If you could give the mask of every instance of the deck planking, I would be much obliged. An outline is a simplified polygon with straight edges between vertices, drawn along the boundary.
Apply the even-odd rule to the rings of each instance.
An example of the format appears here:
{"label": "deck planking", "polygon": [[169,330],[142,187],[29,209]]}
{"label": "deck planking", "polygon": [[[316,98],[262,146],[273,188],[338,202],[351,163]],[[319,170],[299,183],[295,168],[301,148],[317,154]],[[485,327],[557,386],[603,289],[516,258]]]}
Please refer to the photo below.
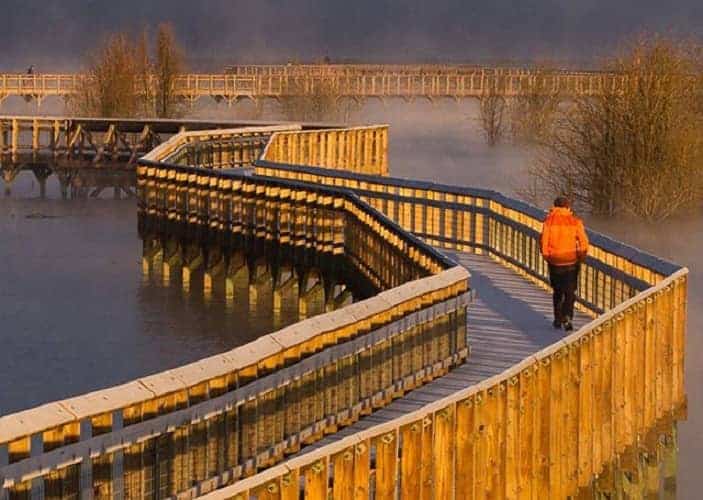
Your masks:
{"label": "deck planking", "polygon": [[[466,362],[445,375],[400,397],[387,406],[301,450],[299,456],[345,437],[417,410],[428,404],[501,373],[535,353],[565,337],[566,332],[552,328],[552,301],[551,294],[510,269],[501,265],[485,255],[443,251],[449,256],[469,270],[471,274],[470,284],[476,295],[468,310],[468,339],[471,352]],[[575,310],[574,325],[575,330],[589,322],[591,318]]]}

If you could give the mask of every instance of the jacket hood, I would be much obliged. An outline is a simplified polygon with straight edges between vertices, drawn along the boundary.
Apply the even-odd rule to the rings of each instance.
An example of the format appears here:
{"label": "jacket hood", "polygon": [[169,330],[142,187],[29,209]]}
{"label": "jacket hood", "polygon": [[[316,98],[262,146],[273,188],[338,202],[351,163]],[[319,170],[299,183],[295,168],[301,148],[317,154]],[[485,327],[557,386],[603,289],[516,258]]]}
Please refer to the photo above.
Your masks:
{"label": "jacket hood", "polygon": [[552,207],[549,212],[549,215],[572,215],[573,213],[571,209],[572,208],[564,207]]}

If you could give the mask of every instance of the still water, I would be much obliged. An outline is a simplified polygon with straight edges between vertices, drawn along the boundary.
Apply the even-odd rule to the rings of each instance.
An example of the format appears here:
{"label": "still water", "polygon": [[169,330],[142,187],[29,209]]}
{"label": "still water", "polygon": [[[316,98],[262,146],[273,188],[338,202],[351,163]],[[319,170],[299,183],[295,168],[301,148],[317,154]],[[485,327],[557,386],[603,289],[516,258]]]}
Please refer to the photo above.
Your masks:
{"label": "still water", "polygon": [[[59,182],[49,179],[46,200],[39,200],[40,186],[32,175],[23,174],[13,183],[11,195],[0,195],[0,381],[11,377],[12,384],[3,383],[0,393],[0,414],[116,383],[231,348],[246,337],[242,323],[229,317],[225,306],[215,300],[208,303],[194,295],[184,297],[180,289],[159,287],[143,280],[141,270],[141,244],[137,232],[135,201],[122,191],[117,201],[112,190],[106,189],[95,198],[85,195],[62,201]],[[508,143],[492,149],[484,145],[477,127],[476,102],[421,101],[409,102],[368,103],[355,119],[363,123],[390,123],[390,175],[489,188],[513,195],[519,194],[527,179],[528,152]],[[678,425],[679,446],[677,488],[679,498],[699,498],[703,483],[699,465],[703,455],[703,308],[703,267],[699,256],[703,238],[703,214],[699,211],[656,225],[623,219],[589,220],[588,224],[611,236],[684,265],[690,268],[686,376],[688,419]],[[234,110],[209,103],[194,111],[194,117],[231,117]],[[266,119],[281,119],[274,109]],[[30,113],[31,109],[17,109],[17,113]],[[246,119],[247,109],[238,109]]]}
{"label": "still water", "polygon": [[[298,320],[297,286],[286,296],[281,310],[272,315],[272,285],[260,279],[255,291],[249,290],[249,268],[270,277],[272,265],[294,268],[301,277],[313,269],[326,281],[348,289],[348,300],[364,298],[374,292],[368,283],[359,282],[343,258],[301,253],[253,241],[243,242],[216,251],[239,256],[245,271],[237,273],[232,297],[226,297],[223,279],[215,281],[211,294],[204,294],[202,274],[194,275],[188,291],[184,291],[179,267],[166,285],[158,258],[152,260],[150,272],[144,273],[142,238],[151,242],[169,237],[145,223],[139,233],[136,201],[129,187],[120,187],[130,173],[116,179],[112,173],[92,172],[93,185],[103,183],[100,191],[92,185],[61,182],[57,175],[50,175],[42,187],[32,170],[23,170],[12,183],[5,183],[0,198],[0,333],[0,415],[124,382],[144,375],[177,366],[233,348]],[[312,295],[308,315],[324,311],[321,297]],[[208,242],[185,241],[182,236],[178,242],[214,251]]]}

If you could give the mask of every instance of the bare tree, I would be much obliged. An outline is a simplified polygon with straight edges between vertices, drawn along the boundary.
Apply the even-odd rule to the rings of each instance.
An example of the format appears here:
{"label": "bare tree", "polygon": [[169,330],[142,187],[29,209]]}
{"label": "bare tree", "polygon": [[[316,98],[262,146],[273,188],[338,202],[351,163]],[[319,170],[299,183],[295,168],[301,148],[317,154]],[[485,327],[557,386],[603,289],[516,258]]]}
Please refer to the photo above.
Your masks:
{"label": "bare tree", "polygon": [[541,64],[528,75],[521,78],[517,96],[511,101],[510,112],[510,127],[513,140],[517,142],[531,144],[540,141],[549,131],[554,122],[559,106],[563,99],[559,86],[558,72],[548,64]]}
{"label": "bare tree", "polygon": [[136,42],[135,49],[135,62],[137,73],[137,86],[135,90],[138,95],[141,108],[140,115],[146,117],[154,116],[155,112],[155,95],[153,81],[154,68],[149,53],[149,40],[146,28]]}
{"label": "bare tree", "polygon": [[183,53],[176,40],[173,25],[166,23],[158,25],[156,37],[154,64],[156,104],[156,113],[158,117],[169,118],[176,117],[183,112],[175,94],[175,85],[176,77],[184,71],[184,60]]}
{"label": "bare tree", "polygon": [[92,116],[115,117],[119,116],[132,117],[140,112],[139,98],[135,90],[138,74],[135,48],[127,36],[119,34],[108,37],[101,47],[89,57],[85,81],[72,101],[74,112],[83,115]]}
{"label": "bare tree", "polygon": [[319,77],[312,78],[305,75],[297,75],[289,76],[288,85],[288,96],[280,98],[281,111],[288,120],[313,122],[318,121],[348,121],[353,113],[360,108],[360,102],[344,98],[340,81],[332,75],[323,74]]}
{"label": "bare tree", "polygon": [[504,118],[506,103],[505,98],[493,89],[492,89],[480,96],[479,105],[479,120],[482,131],[488,145],[495,146],[502,138],[504,131]]}
{"label": "bare tree", "polygon": [[549,193],[569,193],[575,200],[596,213],[607,214],[623,211],[650,219],[664,219],[680,209],[699,204],[703,190],[703,107],[701,92],[699,46],[654,37],[637,41],[625,55],[611,60],[605,69],[615,74],[599,96],[578,98],[571,107],[560,111],[555,125],[541,144],[539,160],[533,165],[531,173]]}
{"label": "bare tree", "polygon": [[146,30],[134,40],[124,33],[109,36],[98,50],[89,56],[87,61],[84,81],[77,95],[70,101],[73,113],[89,116],[114,117],[154,116],[165,117],[177,117],[181,112],[181,107],[174,92],[176,76],[184,71],[183,54],[176,41],[172,27],[166,23],[158,26],[154,48],[154,55],[150,55],[148,34]]}

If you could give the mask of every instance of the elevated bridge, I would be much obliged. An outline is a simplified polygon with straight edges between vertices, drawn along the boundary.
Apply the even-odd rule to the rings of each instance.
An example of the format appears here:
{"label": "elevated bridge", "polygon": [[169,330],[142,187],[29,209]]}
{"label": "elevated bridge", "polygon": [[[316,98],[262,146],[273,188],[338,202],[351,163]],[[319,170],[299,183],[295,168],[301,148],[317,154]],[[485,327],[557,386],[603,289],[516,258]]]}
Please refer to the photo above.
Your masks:
{"label": "elevated bridge", "polygon": [[[676,421],[685,415],[684,369],[688,270],[591,231],[592,250],[581,269],[575,332],[564,337],[550,325],[547,267],[539,253],[538,239],[544,212],[492,191],[366,174],[386,163],[385,132],[381,126],[372,132],[350,129],[273,131],[261,156],[246,170],[233,165],[238,130],[225,130],[176,135],[137,161],[139,212],[170,227],[220,237],[254,237],[348,257],[380,292],[369,299],[309,318],[230,352],[116,387],[0,417],[0,492],[4,498],[189,498],[206,495],[221,499],[432,498],[563,498],[590,494],[651,496],[662,474],[671,482],[675,473]],[[198,264],[207,270],[223,267],[201,256]],[[209,272],[209,281],[227,279],[228,273]],[[148,245],[144,256],[147,268],[154,262]]]}
{"label": "elevated bridge", "polygon": [[[225,101],[230,105],[241,99],[273,99],[320,94],[357,99],[376,98],[432,99],[445,98],[478,98],[490,92],[508,97],[537,92],[553,93],[567,97],[598,94],[620,84],[619,76],[606,73],[581,71],[439,65],[273,65],[269,66],[232,66],[222,73],[205,74],[197,73],[179,75],[174,82],[174,95],[190,102],[206,97]],[[76,74],[0,74],[0,103],[9,96],[19,96],[40,103],[48,97],[71,98],[83,84],[84,75]]]}

